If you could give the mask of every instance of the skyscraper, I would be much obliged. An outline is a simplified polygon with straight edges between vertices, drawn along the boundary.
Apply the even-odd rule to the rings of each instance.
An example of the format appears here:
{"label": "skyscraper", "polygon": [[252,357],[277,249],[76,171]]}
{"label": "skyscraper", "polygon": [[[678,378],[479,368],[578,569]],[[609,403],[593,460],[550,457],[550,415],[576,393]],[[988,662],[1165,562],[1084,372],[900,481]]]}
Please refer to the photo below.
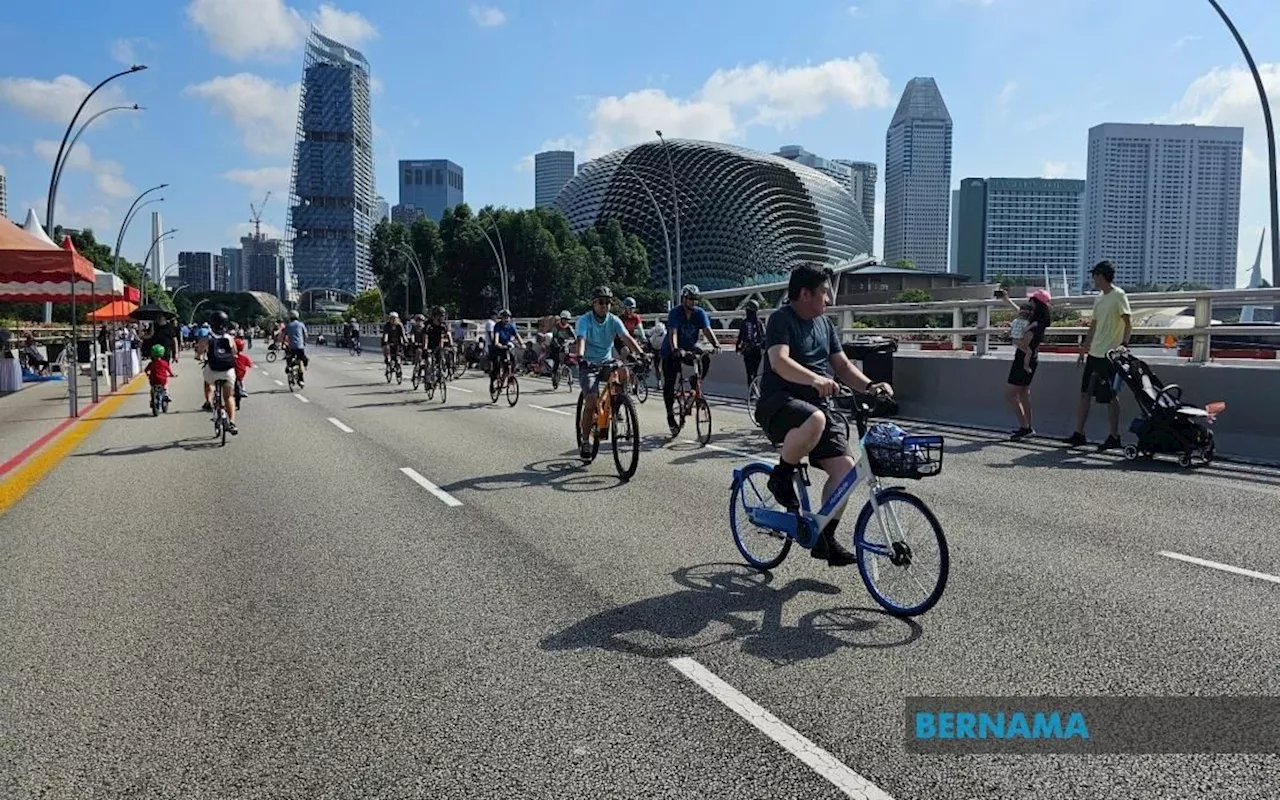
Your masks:
{"label": "skyscraper", "polygon": [[[374,177],[369,64],[362,54],[313,30],[306,45],[291,187],[286,258],[291,264],[299,288],[337,288],[358,293],[373,284],[370,252],[371,234],[377,209]],[[258,266],[251,264],[246,251],[245,266],[252,276]]]}
{"label": "skyscraper", "polygon": [[189,291],[196,292],[225,291],[225,273],[219,280],[223,267],[222,257],[208,252],[194,252],[182,251],[178,257],[178,274],[181,284],[187,285]]}
{"label": "skyscraper", "polygon": [[1243,132],[1239,127],[1105,123],[1089,129],[1086,205],[1086,240],[1080,274],[1098,260],[1108,259],[1116,266],[1117,282],[1123,285],[1195,283],[1217,288],[1234,288],[1236,277]]}
{"label": "skyscraper", "polygon": [[7,183],[7,174],[3,165],[0,165],[0,221],[4,220],[8,218]]}
{"label": "skyscraper", "polygon": [[226,274],[227,287],[226,292],[241,292],[246,291],[245,278],[243,267],[243,250],[239,248],[221,248],[221,254]]}
{"label": "skyscraper", "polygon": [[441,220],[447,210],[464,202],[464,175],[462,167],[446,159],[400,160],[399,165],[399,203],[392,213],[395,220],[409,224],[419,216],[426,216],[437,222]]}
{"label": "skyscraper", "polygon": [[535,207],[551,206],[560,191],[575,175],[574,169],[575,155],[573,151],[558,150],[541,152],[535,155]]}
{"label": "skyscraper", "polygon": [[151,216],[152,228],[152,239],[155,243],[151,250],[152,258],[150,264],[144,265],[144,269],[148,270],[152,281],[158,284],[162,284],[163,277],[162,272],[165,266],[164,255],[164,241],[159,239],[164,229],[160,212],[152,212]]}
{"label": "skyscraper", "polygon": [[850,168],[852,175],[850,190],[854,200],[860,207],[874,241],[876,192],[878,169],[874,163],[849,160],[845,159],[835,159],[835,163],[844,165]]}
{"label": "skyscraper", "polygon": [[375,224],[390,219],[390,206],[383,196],[378,195],[375,201],[376,211],[374,220]]}
{"label": "skyscraper", "polygon": [[956,196],[953,235],[954,271],[969,276],[972,281],[992,281],[998,276],[1031,279],[1038,284],[1046,281],[1060,293],[1064,274],[1070,287],[1077,287],[1083,235],[1085,181],[1068,179],[1022,178],[967,178],[962,180]]}
{"label": "skyscraper", "polygon": [[947,271],[952,137],[952,121],[934,78],[918,78],[908,82],[886,134],[884,260],[891,264],[902,259],[910,259],[920,270]]}

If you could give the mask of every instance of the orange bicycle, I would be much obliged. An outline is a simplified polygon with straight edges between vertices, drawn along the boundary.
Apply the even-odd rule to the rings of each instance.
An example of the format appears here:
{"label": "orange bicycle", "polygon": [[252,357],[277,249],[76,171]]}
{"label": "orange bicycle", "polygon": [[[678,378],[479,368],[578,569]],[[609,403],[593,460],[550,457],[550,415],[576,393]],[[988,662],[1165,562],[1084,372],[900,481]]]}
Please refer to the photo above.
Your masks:
{"label": "orange bicycle", "polygon": [[709,404],[702,393],[702,374],[701,361],[704,351],[700,348],[695,348],[683,357],[682,364],[694,366],[694,375],[687,381],[682,367],[677,375],[675,389],[673,410],[678,414],[678,430],[682,430],[688,415],[694,414],[698,442],[704,446],[708,444],[711,436],[711,413]]}
{"label": "orange bicycle", "polygon": [[[613,457],[618,476],[624,481],[628,481],[634,474],[638,466],[640,435],[636,408],[622,377],[624,364],[619,359],[609,359],[597,365],[600,373],[599,390],[593,428],[591,434],[591,457],[586,461],[591,464],[598,452],[601,438],[607,436],[612,444]],[[583,444],[581,420],[586,400],[586,392],[580,390],[574,424],[579,452]]]}

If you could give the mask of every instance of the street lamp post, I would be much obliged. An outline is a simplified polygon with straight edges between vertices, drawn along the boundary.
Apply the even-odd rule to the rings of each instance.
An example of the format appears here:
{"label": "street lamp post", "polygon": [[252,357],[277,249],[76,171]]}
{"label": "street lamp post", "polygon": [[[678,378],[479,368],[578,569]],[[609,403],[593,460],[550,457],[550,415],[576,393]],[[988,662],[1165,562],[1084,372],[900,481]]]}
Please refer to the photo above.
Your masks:
{"label": "street lamp post", "polygon": [[407,246],[401,244],[396,247],[402,254],[408,256],[406,260],[406,302],[405,313],[407,318],[409,314],[409,281],[408,264],[412,264],[418,276],[420,287],[421,311],[425,313],[427,302],[425,288],[425,273],[415,253]]}
{"label": "street lamp post", "polygon": [[1271,246],[1273,281],[1280,277],[1280,240],[1276,236],[1280,229],[1280,205],[1277,184],[1278,178],[1277,155],[1275,138],[1271,112],[1265,87],[1255,62],[1245,42],[1232,21],[1217,0],[1209,0],[1230,31],[1240,48],[1251,72],[1258,92],[1262,108],[1268,145],[1269,169]]}
{"label": "street lamp post", "polygon": [[138,104],[130,106],[120,106],[110,107],[96,113],[84,122],[66,147],[65,153],[60,163],[55,166],[54,185],[60,184],[62,173],[76,144],[83,133],[94,121],[108,113],[120,110],[146,110]]}
{"label": "street lamp post", "polygon": [[653,204],[658,217],[664,238],[666,253],[666,260],[668,276],[668,312],[673,306],[673,299],[675,295],[675,286],[673,280],[673,265],[671,257],[671,246],[664,217],[659,204],[644,180],[633,168],[624,161],[620,165],[638,181]]}
{"label": "street lamp post", "polygon": [[133,65],[128,69],[110,76],[102,81],[87,94],[78,107],[64,134],[59,150],[55,159],[48,195],[45,221],[48,235],[52,238],[54,227],[54,213],[58,183],[60,176],[60,167],[66,151],[67,142],[76,123],[85,106],[96,93],[108,83],[120,77],[147,69],[146,65]]}
{"label": "street lamp post", "polygon": [[[669,168],[675,217],[676,251],[676,283],[682,286],[682,270],[680,224],[678,197],[675,173],[669,147],[660,130],[655,131],[662,144]],[[671,300],[674,302],[674,291]]]}
{"label": "street lamp post", "polygon": [[[125,234],[135,214],[135,210],[140,209],[139,202],[145,196],[150,193],[167,187],[169,184],[164,183],[146,190],[137,196],[134,200],[126,214],[120,229],[114,251],[114,258],[118,259]],[[145,205],[152,202],[163,201],[164,198],[157,198],[146,202],[141,205]]]}
{"label": "street lamp post", "polygon": [[503,308],[509,309],[508,292],[508,279],[505,262],[499,254],[499,250],[494,244],[492,239],[485,230],[483,226],[478,227],[488,243],[498,263],[500,275],[500,291]]}

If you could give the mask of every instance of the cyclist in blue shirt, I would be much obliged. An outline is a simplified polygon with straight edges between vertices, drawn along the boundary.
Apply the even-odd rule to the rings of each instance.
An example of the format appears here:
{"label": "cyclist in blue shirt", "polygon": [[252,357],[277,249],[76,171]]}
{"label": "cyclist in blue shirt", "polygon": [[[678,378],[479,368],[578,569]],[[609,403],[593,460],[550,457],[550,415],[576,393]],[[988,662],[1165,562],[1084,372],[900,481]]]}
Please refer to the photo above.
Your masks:
{"label": "cyclist in blue shirt", "polygon": [[493,383],[497,381],[499,365],[505,360],[509,362],[514,370],[512,347],[512,342],[524,348],[524,344],[514,324],[511,320],[511,312],[507,309],[503,309],[498,313],[499,319],[494,328],[489,353],[490,364],[491,390]]}
{"label": "cyclist in blue shirt", "polygon": [[[682,288],[681,303],[670,311],[667,323],[668,335],[662,343],[661,352],[663,371],[663,394],[668,424],[674,437],[680,429],[673,412],[675,389],[682,361],[692,365],[694,356],[693,350],[697,347],[699,334],[704,334],[716,352],[720,351],[720,346],[712,329],[709,315],[697,305],[700,292],[696,285],[688,284]],[[701,360],[702,378],[706,377],[710,364],[710,354],[703,353]]]}
{"label": "cyclist in blue shirt", "polygon": [[[298,360],[302,363],[304,375],[309,364],[309,360],[305,352],[307,329],[296,311],[291,311],[289,315],[290,320],[284,331],[287,345],[286,356],[286,364],[290,357]],[[299,376],[299,385],[302,385],[302,376]]]}
{"label": "cyclist in blue shirt", "polygon": [[622,320],[610,311],[613,300],[613,293],[609,287],[603,286],[594,289],[592,310],[581,316],[576,325],[576,350],[579,360],[579,381],[584,397],[582,417],[579,422],[582,435],[581,458],[591,459],[590,432],[594,419],[601,375],[599,364],[614,357],[614,347],[615,337],[622,340],[626,347],[638,357],[642,352],[640,346],[628,332]]}

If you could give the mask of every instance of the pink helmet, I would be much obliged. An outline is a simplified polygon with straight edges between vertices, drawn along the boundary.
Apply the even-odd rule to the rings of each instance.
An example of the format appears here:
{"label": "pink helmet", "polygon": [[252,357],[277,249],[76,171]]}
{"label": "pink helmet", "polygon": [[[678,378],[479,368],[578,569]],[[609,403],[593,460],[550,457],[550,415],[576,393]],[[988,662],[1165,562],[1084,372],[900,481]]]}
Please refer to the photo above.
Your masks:
{"label": "pink helmet", "polygon": [[1043,289],[1038,289],[1029,295],[1030,298],[1037,300],[1046,305],[1046,306],[1051,305],[1051,296],[1049,290]]}

